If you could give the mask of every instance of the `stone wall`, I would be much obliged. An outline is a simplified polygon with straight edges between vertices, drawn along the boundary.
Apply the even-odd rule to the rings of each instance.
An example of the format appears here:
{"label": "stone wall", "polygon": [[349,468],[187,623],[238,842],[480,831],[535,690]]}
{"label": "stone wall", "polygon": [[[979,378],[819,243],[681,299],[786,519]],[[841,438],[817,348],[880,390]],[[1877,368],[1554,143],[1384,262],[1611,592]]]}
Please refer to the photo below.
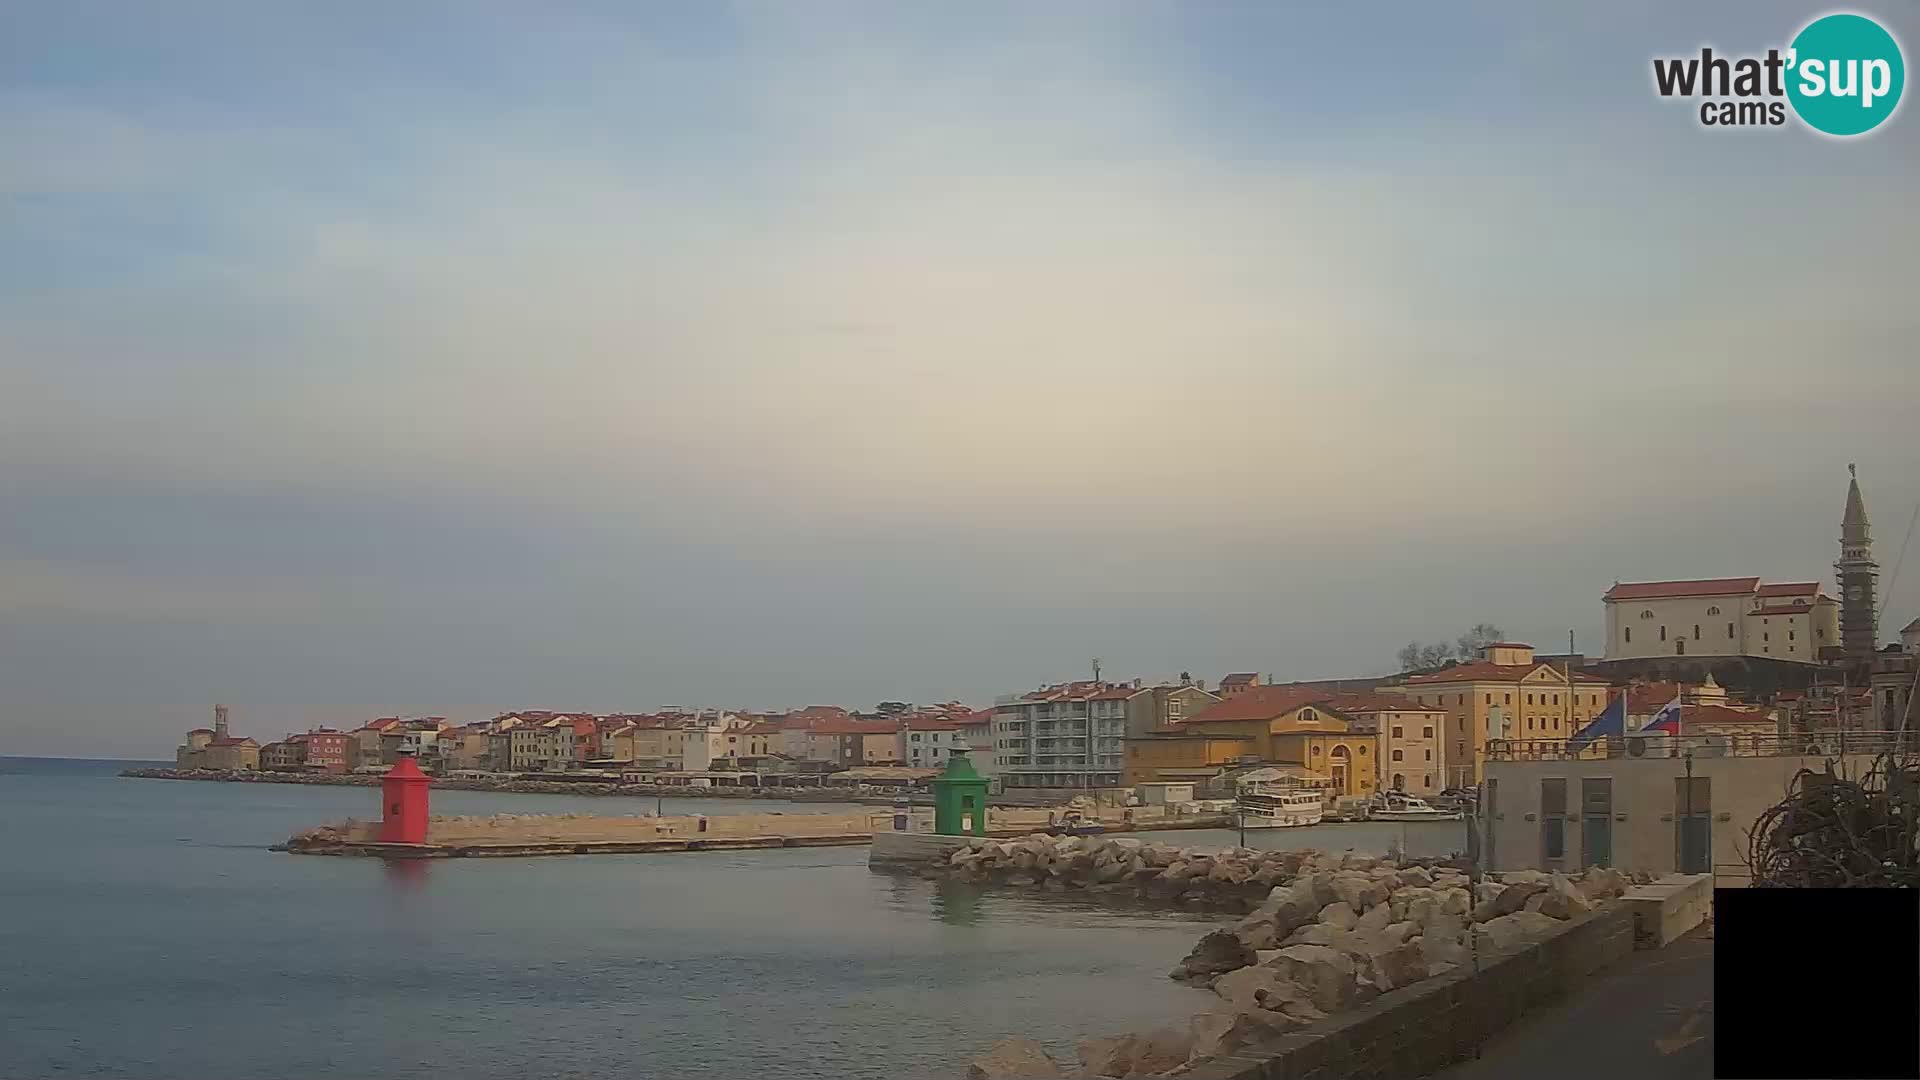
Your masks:
{"label": "stone wall", "polygon": [[1357,1010],[1335,1016],[1308,1029],[1199,1062],[1185,1074],[1187,1080],[1388,1080],[1425,1075],[1472,1056],[1490,1038],[1529,1011],[1566,996],[1590,972],[1627,956],[1634,948],[1634,917],[1625,907],[1614,905],[1577,917],[1527,948],[1481,963],[1478,971],[1464,969],[1385,993]]}

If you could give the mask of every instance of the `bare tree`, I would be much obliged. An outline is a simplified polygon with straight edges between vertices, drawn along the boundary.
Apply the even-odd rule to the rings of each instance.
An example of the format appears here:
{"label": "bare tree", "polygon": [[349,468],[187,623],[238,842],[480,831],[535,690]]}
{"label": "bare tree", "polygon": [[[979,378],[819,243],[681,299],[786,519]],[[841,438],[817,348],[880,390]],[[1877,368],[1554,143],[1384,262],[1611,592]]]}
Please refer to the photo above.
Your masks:
{"label": "bare tree", "polygon": [[1464,661],[1472,658],[1485,646],[1501,641],[1503,637],[1501,629],[1493,624],[1483,622],[1475,625],[1456,640],[1457,656]]}

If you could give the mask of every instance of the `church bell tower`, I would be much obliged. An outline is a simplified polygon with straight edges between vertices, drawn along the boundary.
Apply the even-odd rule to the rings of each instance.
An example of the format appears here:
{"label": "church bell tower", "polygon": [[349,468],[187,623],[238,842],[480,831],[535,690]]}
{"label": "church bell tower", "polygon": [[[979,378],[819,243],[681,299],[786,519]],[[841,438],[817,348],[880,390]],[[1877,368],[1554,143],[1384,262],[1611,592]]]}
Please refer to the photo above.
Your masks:
{"label": "church bell tower", "polygon": [[1842,525],[1841,558],[1835,565],[1841,600],[1840,625],[1841,643],[1849,658],[1864,658],[1873,655],[1877,644],[1876,600],[1878,565],[1873,559],[1870,528],[1854,465],[1848,464],[1850,479]]}

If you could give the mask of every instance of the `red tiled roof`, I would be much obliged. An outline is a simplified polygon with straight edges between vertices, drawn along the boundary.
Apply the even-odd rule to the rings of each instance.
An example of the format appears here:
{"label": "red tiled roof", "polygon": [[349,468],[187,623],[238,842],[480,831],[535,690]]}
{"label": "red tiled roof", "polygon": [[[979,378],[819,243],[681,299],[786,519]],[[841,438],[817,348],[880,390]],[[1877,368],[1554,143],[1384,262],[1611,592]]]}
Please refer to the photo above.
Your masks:
{"label": "red tiled roof", "polygon": [[1640,600],[1697,596],[1751,594],[1758,588],[1760,578],[1754,577],[1632,583],[1616,583],[1602,598],[1607,601]]}
{"label": "red tiled roof", "polygon": [[776,723],[764,722],[757,722],[739,730],[741,734],[767,736],[779,734],[783,729]]}
{"label": "red tiled roof", "polygon": [[1437,706],[1425,706],[1406,696],[1380,693],[1360,692],[1334,692],[1322,699],[1322,704],[1329,709],[1346,714],[1360,714],[1378,712],[1400,712],[1445,713],[1444,709]]}
{"label": "red tiled roof", "polygon": [[1251,683],[1258,678],[1258,673],[1243,672],[1224,675],[1220,682],[1221,686],[1241,685]]}
{"label": "red tiled roof", "polygon": [[1184,723],[1207,721],[1250,721],[1269,720],[1294,711],[1304,706],[1320,703],[1332,695],[1327,691],[1316,688],[1256,686],[1215,703],[1184,719]]}
{"label": "red tiled roof", "polygon": [[1090,695],[1088,700],[1125,700],[1146,691],[1142,688],[1128,685],[1115,687]]}
{"label": "red tiled roof", "polygon": [[1778,583],[1762,585],[1757,589],[1757,594],[1762,597],[1795,596],[1810,596],[1818,594],[1820,587],[1819,582],[1798,582],[1796,583]]}
{"label": "red tiled roof", "polygon": [[906,729],[912,731],[958,731],[963,725],[963,721],[959,721],[937,717],[908,717],[905,723]]}

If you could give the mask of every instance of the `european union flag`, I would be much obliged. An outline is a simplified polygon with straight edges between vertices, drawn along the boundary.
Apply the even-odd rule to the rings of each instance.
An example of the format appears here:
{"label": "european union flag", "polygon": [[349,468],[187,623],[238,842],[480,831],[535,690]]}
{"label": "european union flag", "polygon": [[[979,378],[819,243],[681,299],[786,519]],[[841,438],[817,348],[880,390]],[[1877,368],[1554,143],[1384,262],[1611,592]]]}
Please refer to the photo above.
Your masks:
{"label": "european union flag", "polygon": [[1625,735],[1625,712],[1626,692],[1622,692],[1614,696],[1603,712],[1567,740],[1568,751],[1577,751],[1603,737]]}

